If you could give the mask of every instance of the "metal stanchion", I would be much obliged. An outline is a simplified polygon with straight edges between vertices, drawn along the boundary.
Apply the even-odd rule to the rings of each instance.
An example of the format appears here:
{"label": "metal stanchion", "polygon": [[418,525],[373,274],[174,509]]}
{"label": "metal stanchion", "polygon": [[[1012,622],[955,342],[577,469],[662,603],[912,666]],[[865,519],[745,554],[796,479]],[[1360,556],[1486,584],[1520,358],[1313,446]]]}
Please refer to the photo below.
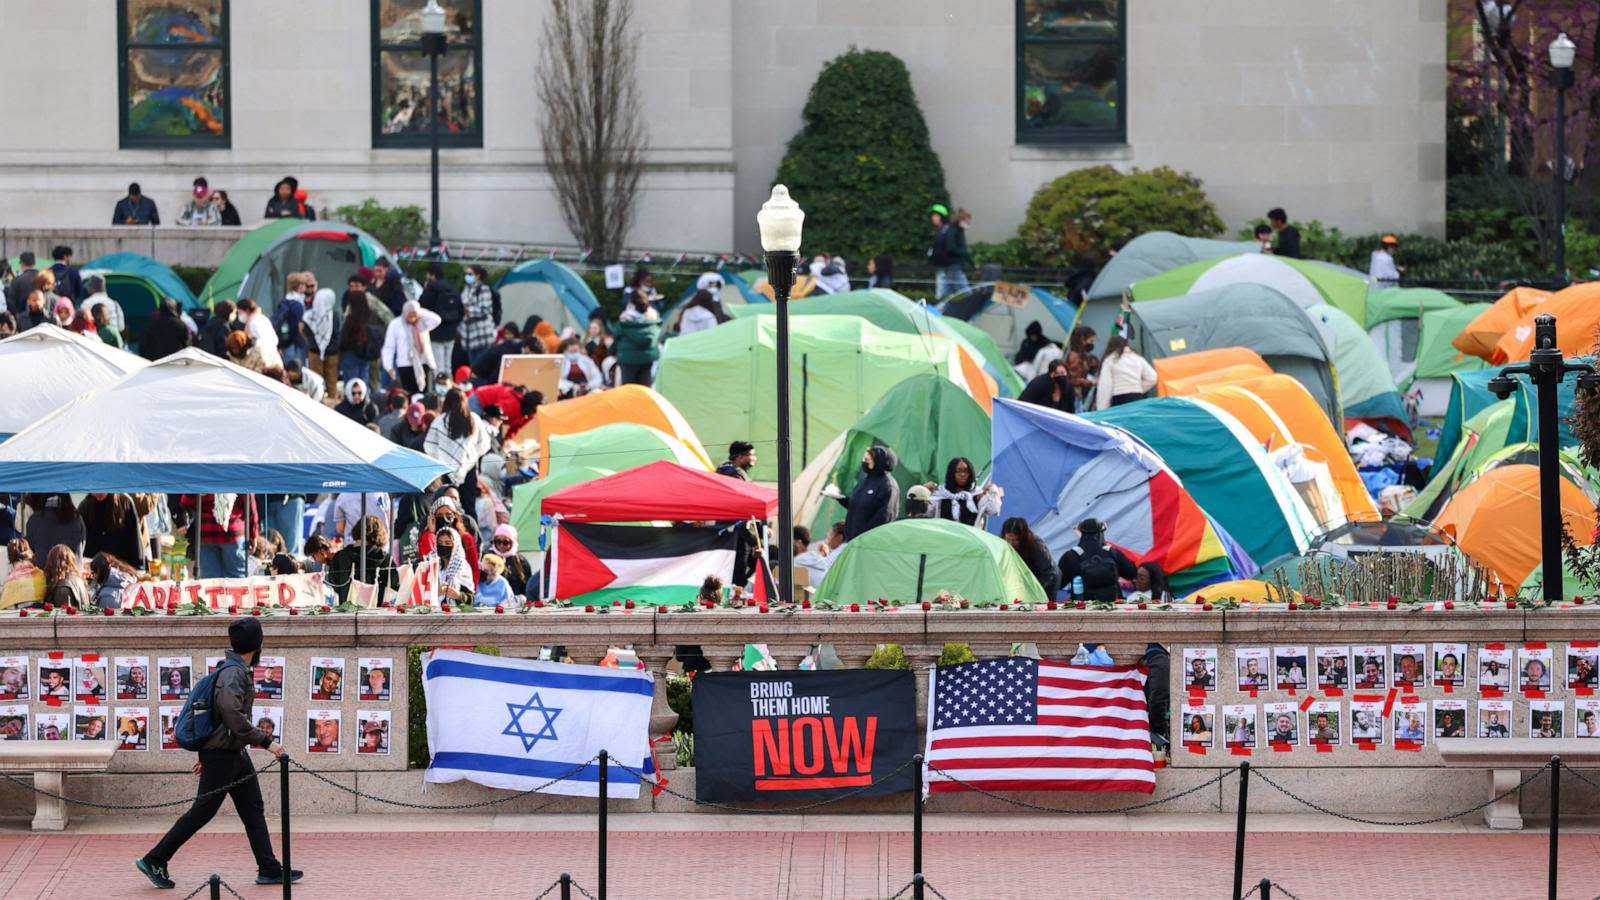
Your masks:
{"label": "metal stanchion", "polygon": [[1548,853],[1548,897],[1552,900],[1557,899],[1558,873],[1558,854],[1560,799],[1560,780],[1561,758],[1557,755],[1551,757],[1549,828]]}
{"label": "metal stanchion", "polygon": [[920,753],[913,757],[913,763],[916,772],[913,799],[913,900],[924,900],[924,888],[922,876],[923,864],[923,778],[922,766],[923,757]]}
{"label": "metal stanchion", "polygon": [[219,874],[213,873],[208,880],[209,896],[212,900],[221,900],[221,880]]}
{"label": "metal stanchion", "polygon": [[283,900],[291,900],[292,896],[291,830],[290,777],[289,757],[286,752],[278,757],[280,776],[280,807],[283,880]]}
{"label": "metal stanchion", "polygon": [[1244,854],[1246,827],[1248,788],[1250,763],[1246,761],[1240,763],[1240,783],[1239,787],[1233,884],[1233,900],[1241,900],[1242,894]]}
{"label": "metal stanchion", "polygon": [[1271,879],[1267,878],[1262,878],[1259,884],[1259,894],[1262,900],[1270,900],[1272,887]]}
{"label": "metal stanchion", "polygon": [[598,900],[606,900],[606,884],[608,773],[608,763],[609,755],[606,750],[601,750],[598,755],[599,774],[598,833],[598,883],[597,894]]}
{"label": "metal stanchion", "polygon": [[560,896],[561,900],[571,900],[571,891],[572,881],[570,873],[562,872],[559,880],[560,888]]}

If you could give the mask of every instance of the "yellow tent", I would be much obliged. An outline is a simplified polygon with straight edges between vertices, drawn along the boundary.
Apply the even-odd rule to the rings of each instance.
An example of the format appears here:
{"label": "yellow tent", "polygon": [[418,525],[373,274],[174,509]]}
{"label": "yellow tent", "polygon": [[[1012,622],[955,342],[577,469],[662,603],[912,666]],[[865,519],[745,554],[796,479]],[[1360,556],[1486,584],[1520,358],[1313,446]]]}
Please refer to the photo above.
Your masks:
{"label": "yellow tent", "polygon": [[[1270,584],[1257,580],[1237,580],[1208,585],[1188,595],[1180,602],[1191,603],[1199,603],[1218,600],[1233,600],[1241,602],[1285,602],[1285,598]],[[1299,601],[1302,595],[1291,589],[1289,599]]]}
{"label": "yellow tent", "polygon": [[[1245,375],[1247,370],[1257,375],[1271,374],[1272,370],[1258,353],[1243,347],[1227,347],[1189,353],[1152,360],[1152,364],[1158,376],[1157,396],[1182,395],[1204,385],[1233,379]],[[1174,390],[1171,384],[1175,382],[1184,390]]]}
{"label": "yellow tent", "polygon": [[656,391],[640,385],[627,385],[585,396],[540,406],[536,414],[511,440],[516,441],[534,438],[539,441],[540,472],[548,471],[550,438],[555,435],[575,434],[613,423],[627,422],[654,428],[681,441],[709,472],[714,465],[689,424],[672,404]]}
{"label": "yellow tent", "polygon": [[1557,344],[1568,357],[1593,354],[1600,330],[1600,282],[1590,282],[1565,288],[1529,310],[1508,329],[1495,345],[1490,362],[1497,365],[1528,360],[1533,345],[1535,316],[1552,315],[1557,318]]}
{"label": "yellow tent", "polygon": [[[1511,463],[1488,470],[1455,493],[1433,521],[1436,527],[1454,536],[1459,548],[1510,589],[1515,591],[1541,561],[1540,509],[1537,466]],[[1596,522],[1594,505],[1577,486],[1562,477],[1560,491],[1563,524],[1575,543],[1583,547],[1593,543]]]}
{"label": "yellow tent", "polygon": [[1516,323],[1550,298],[1552,293],[1529,287],[1516,287],[1489,306],[1466,326],[1452,341],[1452,345],[1465,354],[1489,360],[1502,336],[1512,329]]}

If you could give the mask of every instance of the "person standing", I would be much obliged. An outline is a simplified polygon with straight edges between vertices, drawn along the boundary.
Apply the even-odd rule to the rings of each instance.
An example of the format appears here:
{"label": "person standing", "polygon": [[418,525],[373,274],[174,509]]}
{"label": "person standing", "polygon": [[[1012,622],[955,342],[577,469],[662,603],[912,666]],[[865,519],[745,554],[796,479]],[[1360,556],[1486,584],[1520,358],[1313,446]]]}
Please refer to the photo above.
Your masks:
{"label": "person standing", "polygon": [[[246,332],[265,359],[279,359],[281,355],[278,350],[278,338],[276,330],[270,318],[263,312],[255,301],[245,298],[236,302],[236,313],[239,321],[244,324]],[[288,278],[288,288],[290,296],[300,294],[303,289],[304,281],[304,273],[292,273]]]}
{"label": "person standing", "polygon": [[1379,247],[1372,252],[1369,264],[1369,277],[1374,287],[1385,288],[1398,286],[1405,267],[1397,265],[1395,257],[1398,247],[1398,239],[1391,233],[1382,237]]}
{"label": "person standing", "polygon": [[460,334],[461,345],[470,361],[493,344],[496,322],[494,315],[494,291],[487,281],[487,269],[480,265],[471,265],[464,274],[464,288],[460,296],[464,312]]}
{"label": "person standing", "polygon": [[845,528],[846,541],[852,540],[871,529],[896,520],[899,512],[899,491],[892,474],[898,459],[888,447],[875,446],[863,451],[861,462],[862,476],[848,498],[844,497],[835,485],[829,494],[846,509]]}
{"label": "person standing", "polygon": [[1297,228],[1289,224],[1286,212],[1283,208],[1274,208],[1267,213],[1268,223],[1277,234],[1276,243],[1272,253],[1277,256],[1296,259],[1302,258],[1300,233]]}
{"label": "person standing", "polygon": [[1074,598],[1088,600],[1114,600],[1120,597],[1119,579],[1136,580],[1137,574],[1135,566],[1123,551],[1104,540],[1105,524],[1096,519],[1088,518],[1078,524],[1079,538],[1077,545],[1067,550],[1059,560],[1058,565],[1062,584],[1072,586],[1075,579],[1082,579],[1082,595]]}
{"label": "person standing", "polygon": [[22,269],[14,277],[6,289],[6,309],[15,316],[21,316],[27,308],[27,299],[33,290],[35,279],[38,274],[35,254],[31,251],[24,251],[18,256]]}
{"label": "person standing", "polygon": [[129,185],[126,197],[118,201],[114,208],[111,225],[160,225],[159,214],[155,202],[143,195],[140,185],[136,182]]}
{"label": "person standing", "polygon": [[92,275],[83,281],[83,288],[87,293],[79,308],[92,314],[95,307],[102,305],[106,308],[105,313],[109,326],[120,335],[126,336],[125,314],[121,305],[107,294],[104,279],[98,275]]}
{"label": "person standing", "polygon": [[[258,533],[260,519],[253,496],[241,494],[208,494],[199,499],[194,495],[182,495],[179,507],[187,514],[190,525],[182,533],[188,534],[198,530],[200,541],[196,553],[197,577],[215,578],[220,577],[241,578],[246,576],[246,547],[253,542]],[[248,535],[245,522],[247,515],[250,521]]]}
{"label": "person standing", "polygon": [[[337,300],[332,288],[322,288],[313,294],[302,318],[308,370],[324,386],[338,383],[338,361],[339,355],[340,319]],[[355,277],[351,277],[351,292],[355,292]],[[365,307],[364,290],[361,303]]]}
{"label": "person standing", "polygon": [[[490,426],[468,408],[466,396],[459,388],[450,388],[444,396],[440,412],[432,424],[424,443],[424,453],[434,460],[450,467],[450,476],[459,493],[461,510],[475,512],[479,490],[478,465],[484,454],[491,449],[494,439]],[[475,545],[472,549],[475,558]]]}
{"label": "person standing", "polygon": [[406,301],[406,297],[398,273],[394,272],[388,259],[380,257],[372,265],[372,278],[368,285],[368,295],[376,296],[391,312],[393,316],[399,316]]}
{"label": "person standing", "polygon": [[182,312],[177,301],[171,298],[166,298],[161,301],[156,313],[146,326],[140,345],[140,355],[149,360],[158,360],[190,345],[190,333],[182,318]]}
{"label": "person standing", "polygon": [[940,485],[930,481],[923,485],[929,489],[933,517],[951,520],[982,529],[988,516],[999,514],[1003,492],[999,486],[989,483],[978,486],[977,471],[971,460],[965,457],[955,457],[948,461],[944,483]]}
{"label": "person standing", "polygon": [[[381,346],[382,367],[389,379],[398,382],[412,395],[422,392],[430,383],[435,357],[431,345],[430,333],[439,326],[440,319],[437,314],[424,308],[416,301],[406,301],[399,316],[390,321]],[[350,319],[347,315],[346,330],[348,334]]]}
{"label": "person standing", "polygon": [[452,358],[464,312],[461,298],[445,279],[443,262],[435,261],[428,264],[427,281],[419,298],[421,308],[434,314],[439,319],[429,332],[434,371],[452,372]]}
{"label": "person standing", "polygon": [[753,443],[737,439],[730,444],[727,460],[718,466],[716,474],[744,481],[750,481],[749,471],[757,461]]}
{"label": "person standing", "polygon": [[660,355],[659,341],[661,322],[659,315],[649,302],[648,295],[641,291],[634,291],[615,328],[615,352],[620,373],[619,384],[638,384],[649,386],[653,383],[652,369]]}
{"label": "person standing", "polygon": [[51,270],[56,280],[58,294],[76,302],[83,297],[83,284],[78,268],[72,264],[73,251],[69,246],[59,245],[52,249],[53,262]]}
{"label": "person standing", "polygon": [[1119,334],[1109,338],[1096,387],[1095,409],[1103,409],[1122,405],[1142,399],[1155,387],[1158,379],[1155,369],[1130,346],[1126,338]]}
{"label": "person standing", "polygon": [[253,666],[259,661],[264,637],[259,619],[247,617],[234,620],[228,627],[229,648],[218,668],[213,685],[212,710],[213,730],[198,753],[194,771],[200,777],[195,802],[150,851],[136,861],[136,866],[157,888],[170,889],[176,886],[167,869],[171,859],[191,837],[214,818],[225,794],[230,796],[242,821],[257,864],[257,885],[282,884],[286,876],[293,883],[303,878],[302,870],[285,871],[272,849],[259,782],[252,776],[255,768],[245,748],[262,748],[275,757],[282,757],[284,747],[255,726]]}
{"label": "person standing", "polygon": [[[270,321],[272,331],[277,342],[280,356],[286,361],[292,359],[302,363],[308,360],[306,342],[300,325],[304,319],[307,305],[318,289],[314,273],[302,272],[290,276],[287,294],[275,309]],[[253,327],[255,317],[250,320]]]}

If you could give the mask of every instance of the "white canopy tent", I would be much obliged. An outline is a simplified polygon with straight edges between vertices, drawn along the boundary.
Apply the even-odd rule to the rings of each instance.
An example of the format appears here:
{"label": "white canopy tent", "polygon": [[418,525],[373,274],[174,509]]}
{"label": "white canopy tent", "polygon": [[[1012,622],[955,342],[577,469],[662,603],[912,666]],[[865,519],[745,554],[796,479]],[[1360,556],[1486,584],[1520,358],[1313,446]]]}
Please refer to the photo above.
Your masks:
{"label": "white canopy tent", "polygon": [[6,401],[0,404],[0,441],[4,441],[88,391],[117,380],[148,365],[144,359],[110,346],[96,337],[86,337],[50,324],[43,324],[0,341],[0,383],[6,390]]}

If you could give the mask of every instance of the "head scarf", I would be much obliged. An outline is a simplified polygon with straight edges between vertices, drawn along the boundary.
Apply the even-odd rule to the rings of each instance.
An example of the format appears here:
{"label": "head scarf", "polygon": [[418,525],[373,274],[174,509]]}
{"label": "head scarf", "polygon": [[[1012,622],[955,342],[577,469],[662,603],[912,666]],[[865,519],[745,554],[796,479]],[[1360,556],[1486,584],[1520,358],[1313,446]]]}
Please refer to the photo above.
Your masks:
{"label": "head scarf", "polygon": [[413,430],[419,430],[423,422],[425,410],[425,408],[421,402],[413,401],[406,407],[405,418],[407,422]]}
{"label": "head scarf", "polygon": [[312,333],[316,352],[320,353],[329,347],[333,334],[334,310],[336,296],[331,288],[320,288],[315,294],[308,309],[304,312],[304,321]]}
{"label": "head scarf", "polygon": [[517,530],[508,524],[501,524],[496,527],[493,532],[493,538],[509,538],[511,542],[511,549],[504,551],[495,550],[503,556],[515,555],[518,551],[518,537]]}
{"label": "head scarf", "polygon": [[70,321],[74,312],[74,306],[71,300],[65,297],[58,297],[55,301],[52,311],[53,315],[58,322],[62,322],[62,314],[65,313],[67,322]]}
{"label": "head scarf", "polygon": [[440,579],[441,586],[450,586],[470,590],[473,586],[473,580],[460,535],[452,528],[446,527],[439,530],[437,537],[452,536],[452,550],[449,560],[443,563]]}
{"label": "head scarf", "polygon": [[353,378],[346,381],[344,392],[344,399],[353,404],[358,402],[353,397],[354,389],[359,385],[363,392],[363,400],[359,402],[364,403],[370,398],[366,383],[361,379],[357,378]]}

